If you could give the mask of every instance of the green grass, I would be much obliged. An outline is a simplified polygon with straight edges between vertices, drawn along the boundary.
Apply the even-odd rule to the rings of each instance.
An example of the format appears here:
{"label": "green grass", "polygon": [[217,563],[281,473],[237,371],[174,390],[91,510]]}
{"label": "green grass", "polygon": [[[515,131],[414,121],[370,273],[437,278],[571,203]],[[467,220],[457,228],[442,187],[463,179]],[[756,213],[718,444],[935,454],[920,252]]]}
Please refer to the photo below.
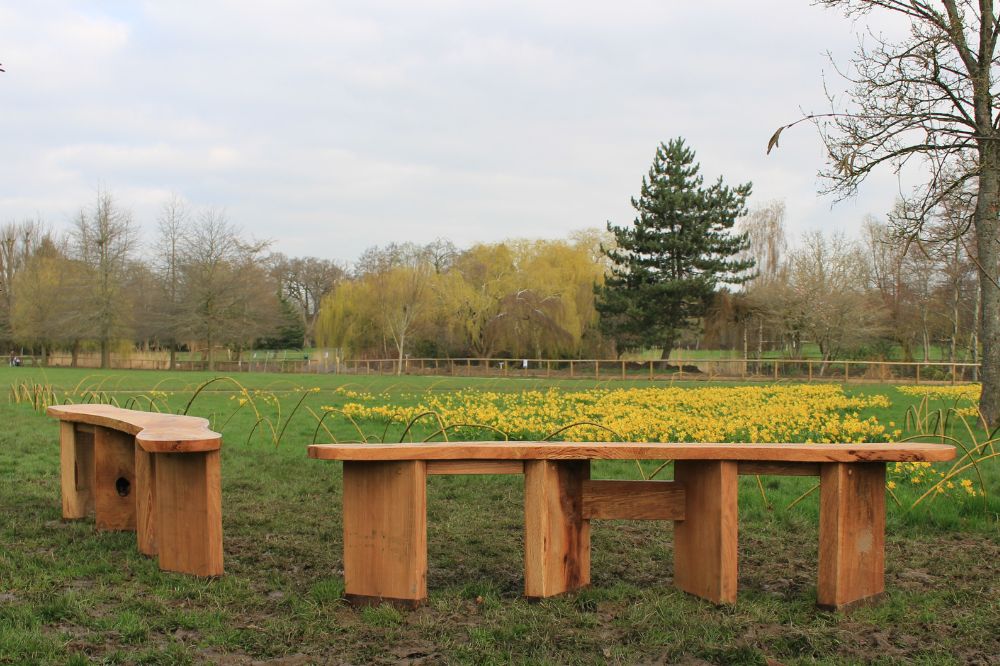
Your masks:
{"label": "green grass", "polygon": [[[669,524],[634,521],[595,522],[593,530],[592,588],[539,603],[523,602],[523,491],[520,477],[432,477],[428,484],[429,603],[419,610],[355,609],[343,604],[340,464],[306,459],[304,448],[316,426],[304,409],[293,419],[278,447],[260,432],[247,440],[255,418],[244,408],[224,426],[223,507],[227,575],[212,581],[161,572],[154,561],[138,554],[132,533],[95,533],[92,521],[60,521],[57,424],[27,407],[0,403],[0,664],[130,663],[151,664],[232,663],[288,658],[290,663],[632,663],[636,662],[746,664],[785,663],[987,663],[1000,653],[1000,526],[1000,472],[995,464],[986,469],[990,502],[939,500],[908,512],[888,503],[886,600],[848,615],[821,613],[815,607],[818,498],[812,495],[790,510],[785,507],[813,483],[808,478],[764,477],[766,504],[752,476],[740,480],[740,599],[734,607],[715,607],[672,588],[672,530]],[[548,386],[591,387],[595,382],[564,380],[299,376],[253,374],[236,377],[250,389],[278,391],[286,416],[300,386],[321,388],[306,399],[306,407],[342,404],[338,386],[384,394],[395,402],[415,402],[423,392],[461,389],[518,390]],[[157,387],[176,410],[210,374],[1,368],[0,388],[27,379],[62,389],[87,388],[123,398]],[[211,385],[192,405],[192,413],[210,417],[219,428],[233,410],[232,388],[221,382]],[[850,391],[888,394],[893,406],[873,414],[899,423],[912,400],[887,386],[848,387]],[[637,478],[633,462],[594,463],[594,478]],[[350,425],[331,423],[336,437],[352,437]],[[643,382],[602,382],[600,386],[649,385]],[[903,503],[916,497],[912,489],[900,489]],[[386,439],[399,438],[401,428],[388,431]]]}

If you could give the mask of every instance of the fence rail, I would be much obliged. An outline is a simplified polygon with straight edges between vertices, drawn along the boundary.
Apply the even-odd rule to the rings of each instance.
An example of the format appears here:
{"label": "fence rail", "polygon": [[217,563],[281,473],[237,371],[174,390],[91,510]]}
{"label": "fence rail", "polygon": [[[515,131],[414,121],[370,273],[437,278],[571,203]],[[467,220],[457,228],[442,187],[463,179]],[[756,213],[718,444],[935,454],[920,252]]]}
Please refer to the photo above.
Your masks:
{"label": "fence rail", "polygon": [[[749,358],[643,360],[599,359],[416,358],[398,359],[339,359],[322,351],[297,358],[273,358],[242,360],[216,360],[213,370],[223,373],[255,372],[326,373],[357,375],[392,375],[396,374],[483,377],[541,377],[609,380],[613,379],[707,381],[733,380],[752,381],[836,381],[848,383],[877,382],[925,383],[954,383],[978,380],[979,364],[965,362],[832,360],[810,359],[759,359]],[[112,369],[169,370],[169,357],[152,353],[131,355],[112,355],[111,364]],[[207,360],[176,360],[174,370],[208,370]],[[70,355],[53,354],[47,359],[49,367],[68,367],[73,364]],[[99,368],[99,358],[92,355],[79,355],[76,367]],[[41,357],[21,356],[22,365],[41,365]]]}
{"label": "fence rail", "polygon": [[634,361],[615,359],[503,359],[455,358],[451,359],[409,358],[401,362],[397,359],[351,359],[332,362],[318,371],[358,375],[391,374],[499,377],[554,377],[605,380],[706,380],[778,381],[782,380],[855,382],[954,383],[978,380],[979,364],[958,362],[924,362],[799,359],[682,359]]}

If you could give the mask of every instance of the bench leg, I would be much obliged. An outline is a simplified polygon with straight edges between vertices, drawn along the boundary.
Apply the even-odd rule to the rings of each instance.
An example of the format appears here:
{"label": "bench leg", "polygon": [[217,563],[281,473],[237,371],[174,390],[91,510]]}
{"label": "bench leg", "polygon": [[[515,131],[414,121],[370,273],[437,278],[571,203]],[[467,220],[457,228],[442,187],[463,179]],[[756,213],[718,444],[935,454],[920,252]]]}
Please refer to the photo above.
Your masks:
{"label": "bench leg", "polygon": [[94,511],[94,496],[93,492],[95,476],[94,459],[94,442],[92,433],[77,431],[73,422],[60,421],[60,453],[62,516],[65,520],[85,518],[89,511]]}
{"label": "bench leg", "polygon": [[583,518],[582,495],[582,483],[590,478],[590,461],[565,461],[525,460],[525,596],[531,599],[543,598],[574,590],[590,584],[590,524]]}
{"label": "bench leg", "polygon": [[223,574],[222,526],[220,454],[217,450],[200,453],[172,453],[154,454],[155,492],[155,536],[160,569],[202,576],[218,576]]}
{"label": "bench leg", "polygon": [[674,582],[679,589],[718,604],[735,603],[737,594],[737,510],[738,472],[737,463],[729,461],[676,461],[674,479],[684,484],[686,495],[685,521],[675,521],[674,538],[675,551]]}
{"label": "bench leg", "polygon": [[844,610],[859,603],[876,598],[884,592],[885,472],[885,463],[826,463],[821,466],[819,558],[817,601],[820,607],[827,610]]}
{"label": "bench leg", "polygon": [[136,507],[136,530],[138,551],[148,556],[157,555],[156,538],[155,467],[156,455],[149,453],[137,445],[135,449]]}
{"label": "bench leg", "polygon": [[343,465],[343,508],[345,597],[354,604],[368,604],[385,602],[411,607],[419,605],[427,596],[426,461],[372,462],[345,461]]}
{"label": "bench leg", "polygon": [[95,481],[94,489],[95,521],[97,530],[118,531],[134,531],[136,523],[134,437],[130,434],[107,428],[95,427],[94,440]]}

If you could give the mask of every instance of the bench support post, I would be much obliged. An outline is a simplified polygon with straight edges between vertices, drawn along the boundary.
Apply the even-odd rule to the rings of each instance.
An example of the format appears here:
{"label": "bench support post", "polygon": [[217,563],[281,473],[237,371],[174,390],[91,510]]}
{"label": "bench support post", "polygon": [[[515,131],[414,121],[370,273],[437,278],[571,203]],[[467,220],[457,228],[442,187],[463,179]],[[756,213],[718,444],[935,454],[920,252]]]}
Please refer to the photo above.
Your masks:
{"label": "bench support post", "polygon": [[82,519],[94,508],[94,497],[93,492],[95,472],[94,465],[94,451],[93,434],[85,432],[78,432],[73,422],[60,421],[60,453],[61,477],[62,517],[66,520]]}
{"label": "bench support post", "polygon": [[157,554],[156,536],[155,471],[156,456],[144,450],[139,446],[135,446],[135,454],[136,504],[136,529],[138,550],[145,555],[152,556]]}
{"label": "bench support post", "polygon": [[94,489],[95,513],[95,522],[97,530],[116,531],[134,531],[136,524],[134,439],[132,435],[112,429],[96,426],[94,436],[95,482]]}
{"label": "bench support post", "polygon": [[387,602],[408,607],[417,606],[427,598],[426,461],[376,462],[344,462],[343,466],[343,503],[345,596],[351,603],[364,604]]}
{"label": "bench support post", "polygon": [[583,517],[583,482],[590,479],[590,461],[525,460],[525,597],[537,599],[565,593],[590,584],[590,524]]}
{"label": "bench support post", "polygon": [[160,569],[202,576],[218,576],[223,574],[220,455],[218,450],[199,453],[160,453],[154,455],[155,485],[154,493],[156,522],[155,538]]}
{"label": "bench support post", "polygon": [[864,601],[873,600],[884,593],[885,474],[885,463],[826,463],[821,466],[819,556],[817,604],[825,610],[845,610]]}
{"label": "bench support post", "polygon": [[738,466],[734,461],[689,461],[675,461],[674,480],[683,483],[686,491],[685,520],[675,522],[674,538],[675,550],[674,583],[679,589],[718,604],[735,603],[737,594],[737,512]]}

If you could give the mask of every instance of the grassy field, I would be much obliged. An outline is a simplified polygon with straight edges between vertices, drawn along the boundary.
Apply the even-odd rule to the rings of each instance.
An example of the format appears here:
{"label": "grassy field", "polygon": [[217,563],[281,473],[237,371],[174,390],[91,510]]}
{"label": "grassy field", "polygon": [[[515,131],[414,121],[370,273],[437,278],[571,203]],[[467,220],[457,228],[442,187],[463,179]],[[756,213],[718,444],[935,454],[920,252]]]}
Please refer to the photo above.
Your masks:
{"label": "grassy field", "polygon": [[[92,521],[60,521],[57,424],[25,403],[0,406],[0,663],[63,663],[238,664],[269,660],[285,664],[336,663],[782,663],[995,663],[1000,651],[1000,464],[983,464],[986,498],[953,495],[906,510],[927,486],[898,486],[899,505],[889,501],[885,601],[844,615],[819,612],[815,607],[818,500],[814,493],[789,508],[815,482],[790,476],[740,479],[740,599],[735,606],[716,607],[672,589],[672,527],[667,523],[620,521],[595,522],[591,589],[535,604],[523,601],[522,481],[517,477],[431,477],[428,489],[429,604],[413,612],[387,607],[355,609],[343,604],[340,464],[306,459],[304,446],[313,439],[323,406],[341,408],[360,394],[379,404],[410,405],[459,390],[506,392],[554,387],[576,390],[595,387],[593,382],[504,379],[251,375],[238,376],[248,393],[226,379],[208,385],[190,404],[190,413],[209,417],[224,434],[223,487],[226,575],[213,581],[166,573],[136,551],[134,534],[94,532]],[[75,396],[181,411],[208,374],[0,368],[0,386],[39,384]],[[356,427],[334,411],[325,421],[318,438],[357,439],[360,430],[374,439],[399,440],[404,426],[364,420]],[[901,425],[918,398],[888,386],[846,387],[849,395],[885,395],[890,402],[861,414]],[[634,462],[594,463],[594,478],[639,478]],[[431,434],[435,426],[421,421],[410,434],[420,438]],[[601,382],[600,389],[630,386],[627,382]],[[238,403],[252,397],[260,415]]]}

